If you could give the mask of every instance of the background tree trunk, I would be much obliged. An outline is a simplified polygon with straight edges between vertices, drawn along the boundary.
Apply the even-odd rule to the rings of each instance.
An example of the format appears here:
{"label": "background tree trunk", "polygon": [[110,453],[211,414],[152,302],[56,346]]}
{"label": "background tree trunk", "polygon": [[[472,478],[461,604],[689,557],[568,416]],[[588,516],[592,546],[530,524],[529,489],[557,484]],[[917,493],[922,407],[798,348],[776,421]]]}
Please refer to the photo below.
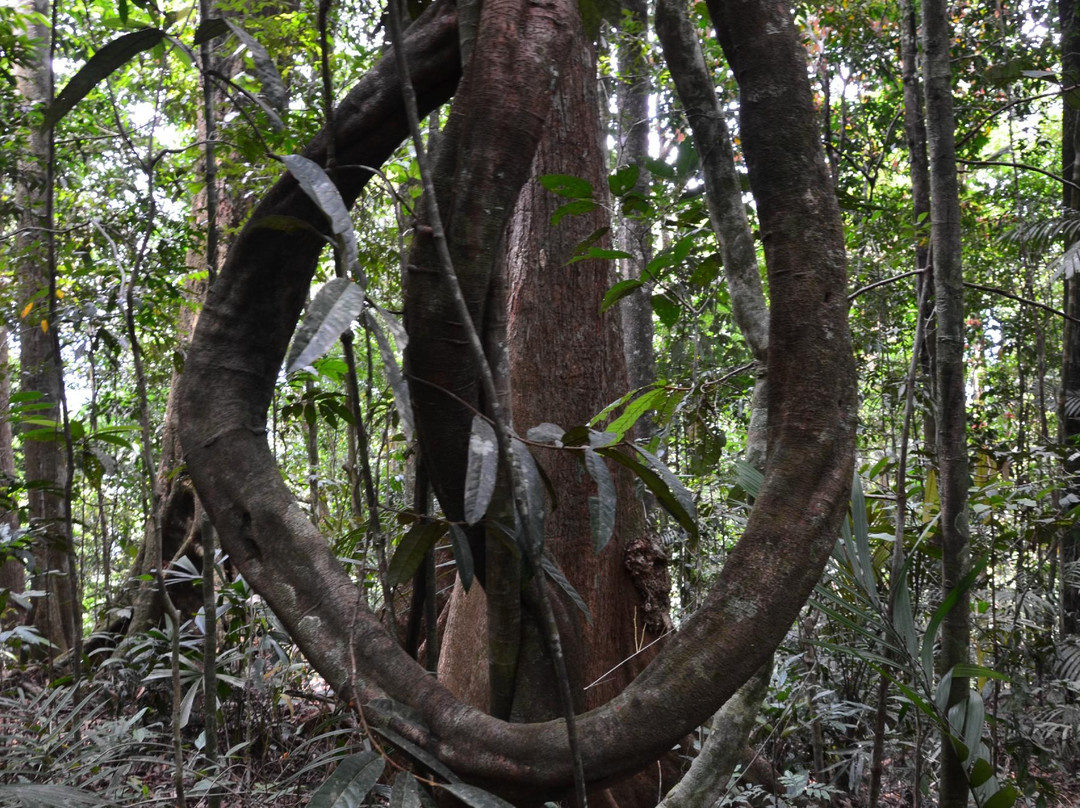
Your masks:
{"label": "background tree trunk", "polygon": [[[931,242],[937,318],[936,350],[937,412],[937,448],[941,512],[939,526],[942,548],[942,598],[959,586],[968,570],[968,524],[967,503],[969,480],[966,435],[966,416],[964,360],[964,311],[959,190],[956,167],[952,82],[949,52],[951,37],[946,0],[923,0],[923,40],[927,130],[930,162]],[[969,660],[970,630],[969,619],[970,597],[966,590],[943,620],[941,631],[941,650],[938,660],[941,675]],[[939,804],[944,808],[962,808],[969,803],[969,786],[965,769],[946,731],[941,737],[942,755]],[[953,676],[947,706],[964,702],[970,685],[967,677]]]}
{"label": "background tree trunk", "polygon": [[[19,525],[15,488],[16,478],[10,403],[11,390],[9,344],[7,327],[0,326],[0,542],[12,539]],[[18,558],[0,562],[0,590],[21,595],[25,590],[25,567]],[[19,618],[10,599],[7,608],[0,608],[0,625],[6,628]]]}
{"label": "background tree trunk", "polygon": [[[51,272],[48,245],[49,209],[47,167],[51,158],[47,131],[33,125],[20,167],[16,185],[16,199],[20,212],[20,229],[16,241],[16,274],[19,280],[20,344],[20,393],[40,393],[39,402],[48,406],[34,411],[37,418],[50,420],[58,424],[51,439],[24,441],[23,455],[29,507],[29,529],[35,533],[35,563],[32,587],[45,593],[36,599],[32,608],[32,620],[43,636],[55,644],[54,654],[63,654],[73,646],[77,629],[76,572],[70,567],[71,539],[67,526],[65,487],[68,473],[60,404],[63,384],[59,343],[53,332],[59,324],[50,322]],[[30,0],[24,8],[40,16],[28,23],[32,36],[39,40],[35,62],[19,71],[17,81],[19,90],[29,105],[48,103],[52,98],[52,74],[49,60],[51,33],[45,22],[50,16],[49,0]]]}

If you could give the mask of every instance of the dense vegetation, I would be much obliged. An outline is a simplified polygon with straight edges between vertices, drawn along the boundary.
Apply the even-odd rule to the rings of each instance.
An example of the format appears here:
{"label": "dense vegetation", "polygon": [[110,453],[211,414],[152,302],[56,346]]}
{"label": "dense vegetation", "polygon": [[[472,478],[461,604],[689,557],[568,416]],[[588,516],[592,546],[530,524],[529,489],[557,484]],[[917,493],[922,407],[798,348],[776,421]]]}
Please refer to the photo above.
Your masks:
{"label": "dense vegetation", "polygon": [[[542,123],[494,234],[465,226],[464,166],[484,135],[479,61],[499,58],[494,35],[465,24],[476,3],[407,3],[390,15],[379,5],[225,0],[193,6],[100,0],[69,7],[40,1],[0,10],[0,215],[5,233],[0,312],[0,805],[420,805],[447,791],[470,806],[506,804],[448,770],[401,703],[355,709],[390,687],[363,681],[341,650],[347,680],[330,682],[272,588],[246,571],[264,565],[257,549],[234,559],[214,542],[240,548],[227,497],[205,481],[256,473],[247,468],[188,469],[193,421],[233,424],[241,397],[192,387],[213,363],[189,344],[210,285],[242,275],[246,244],[295,238],[279,262],[318,260],[303,323],[272,391],[267,421],[242,424],[265,440],[287,486],[358,587],[362,604],[455,693],[498,718],[531,723],[563,716],[562,684],[580,713],[610,700],[708,601],[763,485],[762,379],[786,385],[761,340],[764,320],[749,314],[730,227],[743,227],[766,299],[790,302],[789,273],[766,275],[766,244],[774,235],[753,155],[753,119],[741,118],[724,3],[582,3],[562,86],[528,95]],[[1080,800],[1080,458],[1080,303],[1077,135],[1080,24],[1070,3],[954,4],[947,8],[963,282],[962,402],[950,411],[938,368],[945,299],[929,278],[946,263],[920,167],[941,157],[933,116],[921,111],[919,19],[938,7],[848,0],[793,8],[811,86],[814,128],[846,239],[850,335],[858,374],[856,466],[848,513],[819,583],[764,669],[706,724],[622,790],[588,770],[573,778],[594,804],[655,805],[713,738],[728,751],[704,797],[672,793],[666,805],[883,805],[1073,806]],[[353,121],[345,92],[391,70],[398,13],[412,23],[422,139],[407,138],[403,112],[386,124],[389,160],[369,166],[359,145],[318,132]],[[745,213],[725,230],[709,163],[716,158],[667,40],[677,21],[699,42]],[[442,331],[419,275],[437,277],[433,191],[496,384],[489,396],[463,337]],[[949,502],[941,433],[957,414],[962,423],[964,502]],[[273,343],[282,325],[259,307],[307,293],[306,279],[290,290],[266,281],[246,328]],[[512,595],[506,622],[488,605],[489,646],[468,631],[474,576],[492,601]],[[222,359],[240,387],[281,363],[268,353]],[[264,197],[272,213],[287,193],[312,199],[305,214],[250,215]],[[571,267],[599,280],[563,293],[543,275]],[[459,404],[466,416],[457,451],[437,432]],[[545,674],[557,622],[570,672]],[[215,328],[237,287],[220,283],[206,313]],[[588,575],[625,599],[601,606],[576,576]],[[470,290],[463,255],[497,279]],[[453,407],[431,395],[435,377],[456,384]],[[473,773],[476,782],[517,801],[512,784]],[[542,796],[570,801],[569,776]],[[957,622],[970,632],[954,657]],[[480,696],[470,690],[489,653]]]}

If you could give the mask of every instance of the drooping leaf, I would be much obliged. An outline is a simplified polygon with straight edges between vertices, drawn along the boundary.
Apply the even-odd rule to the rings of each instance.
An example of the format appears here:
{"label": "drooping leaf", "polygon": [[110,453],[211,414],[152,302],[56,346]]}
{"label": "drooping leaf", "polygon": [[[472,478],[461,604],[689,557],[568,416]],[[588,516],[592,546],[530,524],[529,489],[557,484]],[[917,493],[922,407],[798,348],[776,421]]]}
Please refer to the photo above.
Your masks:
{"label": "drooping leaf", "polygon": [[601,304],[600,309],[601,313],[607,310],[617,302],[629,295],[644,285],[643,281],[631,278],[622,280],[616,283],[606,292]]}
{"label": "drooping leaf", "polygon": [[280,113],[285,111],[288,106],[288,92],[275,63],[264,46],[252,35],[231,19],[225,19],[226,25],[248,50],[252,58],[255,78],[259,81],[267,101],[274,110]]}
{"label": "drooping leaf", "polygon": [[752,497],[756,497],[764,481],[764,476],[762,472],[749,463],[744,460],[740,459],[735,461],[736,478],[741,488]]}
{"label": "drooping leaf", "polygon": [[511,804],[492,794],[478,787],[462,783],[451,783],[439,786],[472,808],[514,808]]}
{"label": "drooping leaf", "polygon": [[450,524],[450,533],[452,550],[458,573],[463,587],[467,593],[470,588],[474,578],[474,563],[468,539],[461,527],[456,524]]}
{"label": "drooping leaf", "polygon": [[682,483],[674,473],[657,457],[641,446],[636,443],[632,445],[635,451],[646,459],[649,465],[662,479],[672,492],[680,505],[695,522],[695,533],[696,531],[696,506],[693,495]]}
{"label": "drooping leaf", "polygon": [[392,730],[372,724],[370,728],[379,733],[403,753],[421,764],[450,783],[457,783],[461,780],[448,768],[435,757],[423,749]]}
{"label": "drooping leaf", "polygon": [[590,247],[585,250],[577,254],[566,263],[571,264],[586,260],[594,259],[601,260],[609,260],[630,259],[634,257],[631,254],[623,250],[609,249],[594,247]]}
{"label": "drooping leaf", "polygon": [[165,38],[165,32],[157,28],[146,28],[120,36],[102,46],[72,78],[51,103],[44,114],[44,124],[47,128],[56,124],[101,81],[138,54],[156,46]]}
{"label": "drooping leaf", "polygon": [[310,808],[359,808],[365,798],[380,777],[385,766],[385,760],[374,752],[363,752],[345,757],[333,772],[314,794],[308,804]]}
{"label": "drooping leaf", "polygon": [[647,388],[636,398],[626,405],[622,413],[606,425],[605,431],[616,434],[620,441],[631,430],[640,418],[648,412],[659,407],[667,396],[667,390],[661,387]]}
{"label": "drooping leaf", "polygon": [[[658,473],[616,448],[598,449],[599,454],[614,460],[632,471],[657,498],[660,503],[692,537],[697,535],[698,529],[694,509],[686,509],[681,501],[685,495],[681,494],[677,496],[672,489]],[[685,491],[680,482],[679,487]]]}
{"label": "drooping leaf", "polygon": [[557,564],[546,555],[541,557],[541,563],[544,571],[563,591],[582,612],[588,623],[592,624],[592,616],[587,604],[561,571]]}
{"label": "drooping leaf", "polygon": [[361,312],[364,304],[364,295],[359,286],[345,278],[334,278],[324,285],[310,305],[303,322],[298,329],[288,356],[286,368],[288,374],[307,366],[325,353]]}
{"label": "drooping leaf", "polygon": [[594,552],[598,554],[605,548],[614,531],[616,512],[616,489],[609,470],[604,459],[591,448],[586,447],[584,451],[585,467],[597,486],[597,496],[590,496],[588,500],[591,532]]}
{"label": "drooping leaf", "polygon": [[957,605],[963,593],[969,589],[985,568],[989,561],[989,555],[984,555],[977,560],[962,581],[950,591],[935,610],[924,634],[921,652],[921,661],[925,675],[929,677],[933,675],[933,655],[934,645],[940,625],[949,611]]}
{"label": "drooping leaf", "polygon": [[[368,310],[364,310],[364,322],[374,335],[383,361],[384,371],[391,389],[401,424],[407,441],[411,441],[415,430],[414,418],[409,389],[393,349],[375,316]],[[399,343],[399,347],[404,351],[404,346]]]}
{"label": "drooping leaf", "polygon": [[419,785],[414,775],[406,770],[396,776],[392,787],[389,802],[389,808],[421,808]]}
{"label": "drooping leaf", "polygon": [[464,496],[465,517],[468,524],[473,525],[482,520],[489,506],[496,486],[499,457],[497,441],[494,429],[484,416],[476,415],[473,419],[470,437]]}
{"label": "drooping leaf", "polygon": [[545,484],[535,460],[525,444],[514,437],[511,444],[511,460],[514,466],[516,476],[524,487],[527,500],[523,503],[528,511],[523,515],[526,524],[519,525],[522,539],[532,547],[525,546],[538,554],[542,551],[544,532],[545,506]]}
{"label": "drooping leaf", "polygon": [[411,579],[427,554],[435,544],[448,530],[445,522],[419,522],[414,524],[401,540],[388,566],[387,573],[387,582],[390,587],[399,585]]}
{"label": "drooping leaf", "polygon": [[346,271],[353,273],[361,287],[366,287],[366,280],[359,266],[357,240],[348,211],[335,184],[321,167],[313,161],[299,154],[290,154],[280,158],[305,192],[316,204],[326,217],[341,249],[341,259]]}

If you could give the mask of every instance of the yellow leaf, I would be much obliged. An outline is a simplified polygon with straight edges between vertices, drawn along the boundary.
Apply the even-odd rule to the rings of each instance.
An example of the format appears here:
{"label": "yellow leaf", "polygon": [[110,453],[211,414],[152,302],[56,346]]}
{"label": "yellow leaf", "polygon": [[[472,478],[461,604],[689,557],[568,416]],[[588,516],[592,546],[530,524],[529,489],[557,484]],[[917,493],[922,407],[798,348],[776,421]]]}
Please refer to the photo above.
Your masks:
{"label": "yellow leaf", "polygon": [[34,302],[31,300],[20,313],[20,319],[24,319],[28,316],[34,305]]}
{"label": "yellow leaf", "polygon": [[63,299],[65,294],[63,290],[56,290],[56,295],[57,299]]}
{"label": "yellow leaf", "polygon": [[43,333],[48,333],[48,327],[49,329],[48,321],[44,318],[41,322],[41,329]]}

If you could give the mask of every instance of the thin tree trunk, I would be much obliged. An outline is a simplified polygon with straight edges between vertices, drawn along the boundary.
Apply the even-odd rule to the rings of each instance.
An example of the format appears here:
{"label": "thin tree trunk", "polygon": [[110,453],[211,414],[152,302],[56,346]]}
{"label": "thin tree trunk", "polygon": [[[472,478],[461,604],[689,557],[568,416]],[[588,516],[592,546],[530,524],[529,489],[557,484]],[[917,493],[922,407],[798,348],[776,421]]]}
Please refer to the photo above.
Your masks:
{"label": "thin tree trunk", "polygon": [[[5,544],[14,537],[19,525],[17,504],[14,500],[13,490],[16,476],[10,403],[11,393],[10,366],[8,332],[6,327],[0,326],[0,545]],[[25,567],[21,561],[15,558],[0,562],[0,594],[22,594],[25,590]],[[9,596],[7,608],[0,607],[0,625],[7,628],[20,619]]]}
{"label": "thin tree trunk", "polygon": [[[21,163],[15,194],[20,211],[20,230],[16,240],[16,274],[20,281],[18,308],[21,316],[20,345],[20,392],[40,394],[40,402],[49,406],[36,411],[36,416],[58,424],[52,439],[24,441],[25,480],[28,486],[29,528],[36,533],[36,567],[33,577],[33,588],[45,593],[34,601],[33,623],[55,646],[54,652],[61,655],[74,645],[76,629],[77,587],[70,561],[71,537],[67,530],[65,491],[68,474],[61,423],[62,365],[53,331],[59,324],[50,322],[52,286],[49,252],[50,201],[48,197],[48,164],[51,158],[47,131],[33,127]],[[17,81],[20,92],[29,104],[45,104],[51,99],[50,32],[44,21],[50,17],[49,0],[28,0],[25,8],[39,16],[28,24],[30,35],[38,40],[37,57],[32,65],[19,69]]]}
{"label": "thin tree trunk", "polygon": [[[1066,319],[1064,324],[1062,382],[1062,399],[1060,408],[1061,440],[1064,445],[1074,445],[1080,433],[1080,408],[1064,406],[1080,397],[1080,326],[1072,319]],[[1080,586],[1075,586],[1076,574],[1070,575],[1080,563],[1080,523],[1075,522],[1063,532],[1060,543],[1061,594],[1060,599],[1061,629],[1063,634],[1080,634]],[[1080,147],[1080,113],[1076,90],[1064,94],[1062,136],[1063,176],[1067,182],[1063,187],[1063,201],[1066,208],[1080,211],[1080,194],[1068,182],[1075,182],[1080,175]],[[1059,16],[1061,28],[1063,85],[1070,86],[1080,85],[1080,20],[1074,0],[1059,0]],[[1080,460],[1071,451],[1063,464],[1068,478],[1067,509],[1072,508],[1080,498]],[[1080,273],[1072,273],[1064,282],[1064,309],[1070,318],[1080,317]],[[1070,410],[1077,413],[1070,418],[1067,414]]]}
{"label": "thin tree trunk", "polygon": [[[942,598],[958,588],[968,569],[968,529],[967,498],[969,482],[966,436],[966,416],[964,362],[964,312],[959,191],[956,168],[953,102],[949,47],[951,36],[946,0],[923,0],[923,39],[927,129],[930,161],[931,235],[937,319],[937,445],[941,510],[940,529],[942,548]],[[969,593],[963,592],[942,623],[939,670],[942,675],[970,659]],[[963,808],[969,802],[969,788],[965,769],[954,748],[948,732],[943,732],[939,806],[943,808]],[[949,707],[966,701],[970,682],[966,677],[953,676],[948,701]]]}

